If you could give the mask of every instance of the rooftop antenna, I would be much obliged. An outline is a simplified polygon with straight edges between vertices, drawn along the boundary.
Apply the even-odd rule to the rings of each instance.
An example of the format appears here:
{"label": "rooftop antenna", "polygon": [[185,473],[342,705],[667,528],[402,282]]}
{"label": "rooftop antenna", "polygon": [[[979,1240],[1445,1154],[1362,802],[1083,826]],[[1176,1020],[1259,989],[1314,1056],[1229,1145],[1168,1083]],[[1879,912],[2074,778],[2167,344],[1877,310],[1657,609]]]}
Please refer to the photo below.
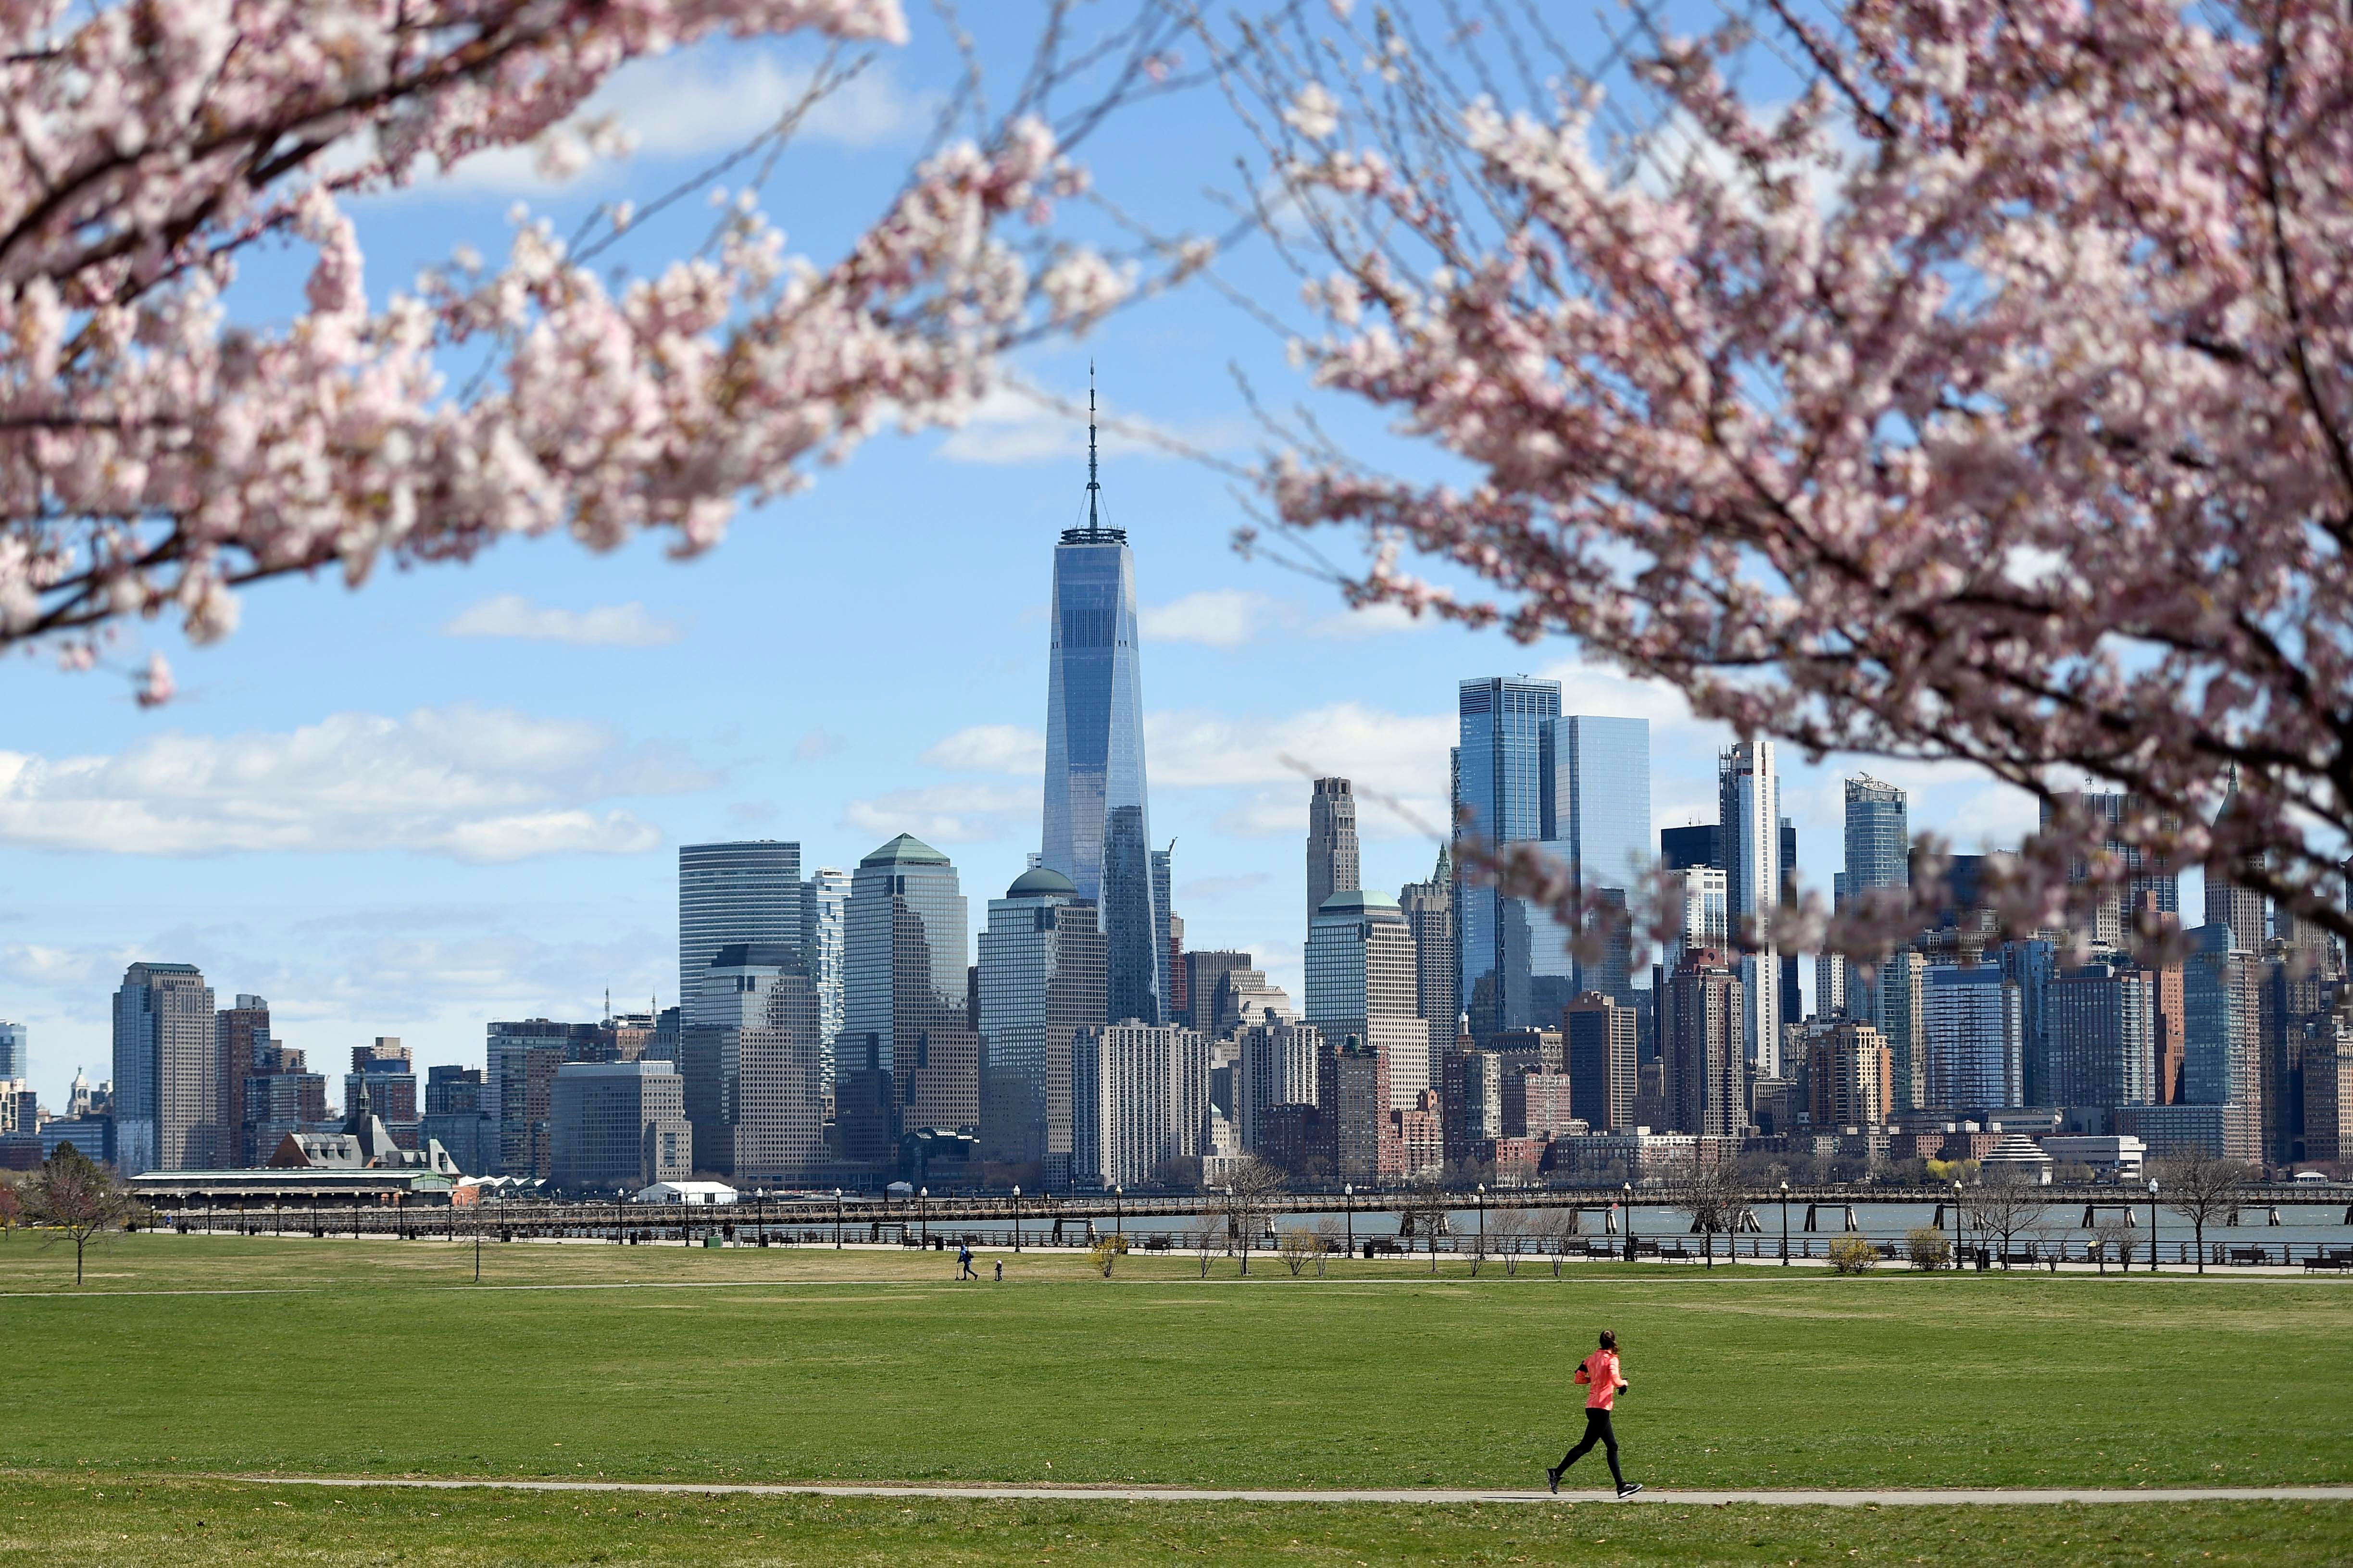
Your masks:
{"label": "rooftop antenna", "polygon": [[1097,444],[1096,395],[1094,378],[1094,363],[1090,359],[1089,478],[1087,487],[1089,494],[1089,512],[1088,530],[1091,534],[1099,531],[1100,527],[1097,513],[1097,495],[1099,491]]}

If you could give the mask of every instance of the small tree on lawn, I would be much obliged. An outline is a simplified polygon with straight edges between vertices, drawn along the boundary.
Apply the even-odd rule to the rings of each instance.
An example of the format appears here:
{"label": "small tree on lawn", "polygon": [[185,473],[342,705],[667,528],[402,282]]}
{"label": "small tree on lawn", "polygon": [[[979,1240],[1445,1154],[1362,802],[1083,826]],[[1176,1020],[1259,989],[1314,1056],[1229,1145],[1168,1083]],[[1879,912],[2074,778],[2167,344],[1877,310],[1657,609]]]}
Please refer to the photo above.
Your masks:
{"label": "small tree on lawn", "polygon": [[2038,1187],[2031,1184],[2017,1171],[1996,1169],[1976,1186],[1964,1189],[1961,1204],[1968,1223],[1982,1242],[1987,1238],[1997,1238],[2005,1259],[2014,1237],[2039,1222],[2047,1205]]}
{"label": "small tree on lawn", "polygon": [[23,1214],[23,1200],[13,1176],[0,1176],[0,1243],[7,1240]]}
{"label": "small tree on lawn", "polygon": [[66,1142],[45,1163],[26,1194],[24,1212],[30,1222],[50,1231],[50,1241],[70,1240],[76,1248],[76,1286],[83,1284],[86,1246],[110,1235],[122,1225],[133,1209],[130,1192],[111,1170],[91,1162],[73,1145]]}
{"label": "small tree on lawn", "polygon": [[1197,1254],[1200,1278],[1207,1279],[1211,1260],[1218,1252],[1220,1243],[1220,1227],[1205,1220],[1204,1224],[1189,1234],[1188,1239]]}
{"label": "small tree on lawn", "polygon": [[1282,1168],[1253,1155],[1239,1162],[1224,1184],[1223,1202],[1229,1234],[1240,1249],[1241,1275],[1248,1276],[1250,1252],[1287,1182]]}
{"label": "small tree on lawn", "polygon": [[1402,1208],[1407,1220],[1416,1232],[1425,1237],[1430,1257],[1430,1272],[1434,1274],[1438,1235],[1450,1207],[1446,1191],[1435,1178],[1425,1175],[1417,1179],[1407,1191]]}
{"label": "small tree on lawn", "polygon": [[1684,1177],[1680,1196],[1693,1215],[1695,1228],[1702,1232],[1706,1266],[1713,1269],[1713,1236],[1719,1230],[1731,1235],[1743,1207],[1743,1192],[1737,1174],[1729,1163],[1709,1160],[1695,1146],[1691,1164]]}
{"label": "small tree on lawn", "polygon": [[2238,1203],[2236,1190],[2254,1175],[2252,1166],[2200,1151],[2159,1162],[2154,1173],[2166,1205],[2192,1224],[2198,1256],[2198,1271],[2203,1273],[2206,1262],[2203,1235],[2204,1225],[2225,1216]]}
{"label": "small tree on lawn", "polygon": [[1277,1253],[1293,1278],[1297,1278],[1310,1261],[1319,1257],[1323,1243],[1309,1226],[1293,1226],[1282,1228],[1278,1235]]}

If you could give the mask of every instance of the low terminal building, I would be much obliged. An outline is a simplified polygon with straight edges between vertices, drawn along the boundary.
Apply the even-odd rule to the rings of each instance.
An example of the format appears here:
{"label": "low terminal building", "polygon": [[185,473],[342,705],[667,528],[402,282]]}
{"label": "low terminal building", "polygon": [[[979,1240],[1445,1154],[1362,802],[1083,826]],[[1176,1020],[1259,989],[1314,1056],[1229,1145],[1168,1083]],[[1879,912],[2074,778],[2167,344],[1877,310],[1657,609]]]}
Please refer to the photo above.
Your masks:
{"label": "low terminal building", "polygon": [[731,1205],[740,1202],[740,1194],[735,1188],[722,1183],[703,1181],[663,1181],[648,1185],[634,1194],[634,1201],[642,1204],[706,1206]]}

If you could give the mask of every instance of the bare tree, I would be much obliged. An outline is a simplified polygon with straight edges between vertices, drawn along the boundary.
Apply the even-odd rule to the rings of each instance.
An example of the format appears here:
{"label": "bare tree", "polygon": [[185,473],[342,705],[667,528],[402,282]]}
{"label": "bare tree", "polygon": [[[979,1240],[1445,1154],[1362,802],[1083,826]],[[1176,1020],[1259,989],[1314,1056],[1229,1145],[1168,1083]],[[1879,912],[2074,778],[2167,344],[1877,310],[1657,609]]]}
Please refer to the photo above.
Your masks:
{"label": "bare tree", "polygon": [[[2158,1190],[2167,1206],[2192,1223],[2196,1242],[2198,1272],[2203,1273],[2207,1262],[2202,1233],[2206,1223],[2221,1218],[2238,1205],[2237,1189],[2256,1174],[2252,1166],[2199,1151],[2158,1163],[2155,1174]],[[2155,1261],[2153,1237],[2151,1260]]]}
{"label": "bare tree", "polygon": [[1542,1222],[1538,1234],[1539,1245],[1549,1256],[1553,1276],[1556,1280],[1560,1278],[1569,1239],[1581,1234],[1581,1220],[1579,1211],[1572,1207],[1549,1213]]}
{"label": "bare tree", "polygon": [[71,1240],[76,1251],[76,1286],[84,1282],[84,1258],[87,1246],[117,1231],[133,1210],[129,1191],[111,1171],[90,1161],[72,1143],[65,1143],[46,1162],[30,1184],[24,1206],[27,1221],[50,1232],[49,1241]]}
{"label": "bare tree", "polygon": [[22,1216],[24,1205],[13,1174],[0,1173],[0,1243],[7,1240]]}
{"label": "bare tree", "polygon": [[1211,1224],[1205,1215],[1202,1226],[1187,1234],[1187,1239],[1197,1255],[1200,1278],[1207,1279],[1211,1262],[1220,1246],[1222,1226]]}
{"label": "bare tree", "polygon": [[1438,1235],[1445,1221],[1451,1205],[1446,1191],[1435,1178],[1425,1175],[1416,1179],[1407,1190],[1401,1208],[1407,1223],[1416,1234],[1425,1237],[1430,1258],[1430,1272],[1434,1274]]}
{"label": "bare tree", "polygon": [[1488,1218],[1489,1245],[1502,1259],[1507,1277],[1515,1277],[1530,1228],[1527,1212],[1516,1207],[1506,1207],[1496,1212]]}
{"label": "bare tree", "polygon": [[1229,1237],[1239,1247],[1241,1275],[1248,1276],[1250,1252],[1266,1227],[1271,1214],[1287,1183],[1282,1169],[1253,1155],[1238,1162],[1223,1185],[1222,1201]]}
{"label": "bare tree", "polygon": [[1326,1215],[1317,1217],[1314,1226],[1315,1247],[1314,1262],[1318,1279],[1325,1277],[1327,1263],[1333,1254],[1343,1251],[1345,1245],[1342,1223]]}
{"label": "bare tree", "polygon": [[1691,1164],[1680,1186],[1679,1195],[1693,1215],[1694,1226],[1704,1237],[1704,1250],[1708,1268],[1713,1267],[1713,1236],[1719,1231],[1731,1235],[1744,1206],[1743,1185],[1730,1163],[1706,1160],[1695,1145]]}
{"label": "bare tree", "polygon": [[2016,1171],[1997,1169],[1985,1175],[1978,1184],[1963,1189],[1960,1204],[1968,1226],[1978,1234],[1981,1246],[1987,1238],[1997,1238],[2007,1268],[2007,1255],[2013,1238],[2040,1222],[2048,1205],[2040,1188]]}
{"label": "bare tree", "polygon": [[1293,1278],[1297,1278],[1310,1261],[1321,1253],[1321,1241],[1309,1227],[1303,1226],[1283,1226],[1279,1232],[1276,1251]]}
{"label": "bare tree", "polygon": [[2128,1271],[2131,1264],[2133,1230],[2125,1215],[2119,1213],[2101,1217],[2094,1225],[2093,1244],[2102,1274],[2105,1274],[2107,1262],[2114,1257]]}

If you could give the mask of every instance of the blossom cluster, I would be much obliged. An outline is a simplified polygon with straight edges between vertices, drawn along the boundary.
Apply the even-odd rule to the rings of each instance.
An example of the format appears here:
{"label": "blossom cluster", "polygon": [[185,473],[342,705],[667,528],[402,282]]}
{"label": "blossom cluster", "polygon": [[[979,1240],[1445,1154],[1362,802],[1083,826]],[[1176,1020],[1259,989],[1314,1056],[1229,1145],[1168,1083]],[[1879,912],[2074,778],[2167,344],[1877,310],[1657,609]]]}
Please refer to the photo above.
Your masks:
{"label": "blossom cluster", "polygon": [[[1327,447],[1303,446],[1268,473],[1271,504],[1287,525],[1362,530],[1370,558],[1350,592],[1535,637],[1564,634],[1621,668],[1676,684],[1699,714],[1802,749],[1969,763],[2042,798],[2046,824],[1988,885],[2010,931],[2074,927],[2147,861],[2231,877],[2348,936],[2341,863],[2353,819],[2353,16],[2322,0],[2188,7],[2165,0],[1844,0],[1807,21],[1786,5],[1699,39],[1634,34],[1630,79],[1529,79],[1514,107],[1501,86],[1550,38],[1424,45],[1380,16],[1315,38],[1270,28],[1229,60],[1256,98],[1286,239],[1313,256],[1296,352],[1321,385],[1380,408],[1469,471],[1456,484],[1393,478]],[[1791,939],[1866,949],[1915,926],[1944,894],[1932,876],[1915,898],[1838,912],[1804,900],[1778,918]],[[1743,68],[1766,47],[1811,78],[1796,98],[1743,90]],[[2126,795],[2120,819],[2082,809],[2072,793],[2088,777]]]}
{"label": "blossom cluster", "polygon": [[[787,256],[780,234],[748,202],[731,207],[712,246],[647,278],[607,282],[543,222],[520,221],[505,259],[489,267],[470,253],[373,306],[348,200],[443,170],[489,148],[562,142],[588,95],[626,61],[707,37],[811,31],[838,39],[902,39],[898,0],[135,0],[93,12],[43,0],[0,12],[0,645],[44,643],[85,664],[111,622],[169,612],[200,641],[234,629],[238,583],[328,568],[356,584],[381,563],[465,559],[504,535],[564,530],[595,549],[659,528],[684,552],[713,543],[739,505],[788,492],[882,422],[948,419],[985,390],[996,354],[1025,331],[1082,328],[1119,302],[1133,275],[1082,249],[1038,254],[1003,233],[1011,220],[1041,223],[1084,182],[1039,120],[1016,116],[981,142],[946,145],[917,168],[875,224],[825,267]],[[282,329],[235,321],[223,304],[242,251],[262,240],[308,247],[314,263]],[[156,660],[142,696],[169,696],[171,673]]]}

